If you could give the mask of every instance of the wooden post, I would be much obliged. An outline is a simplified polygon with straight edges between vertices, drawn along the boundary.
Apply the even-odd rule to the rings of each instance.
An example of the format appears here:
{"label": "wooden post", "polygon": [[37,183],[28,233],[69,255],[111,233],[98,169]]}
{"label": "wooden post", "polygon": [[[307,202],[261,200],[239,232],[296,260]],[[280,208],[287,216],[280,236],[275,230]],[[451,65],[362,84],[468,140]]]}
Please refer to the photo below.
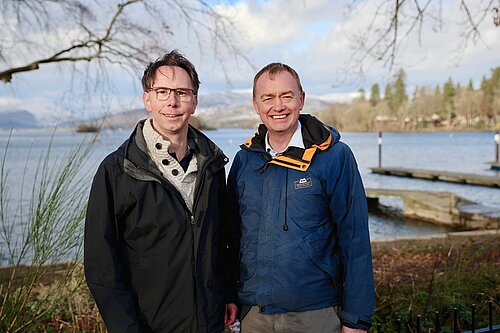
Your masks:
{"label": "wooden post", "polygon": [[383,132],[379,131],[378,138],[378,167],[381,168],[382,164],[382,133]]}
{"label": "wooden post", "polygon": [[441,333],[440,316],[439,311],[435,311],[435,333]]}
{"label": "wooden post", "polygon": [[494,136],[495,148],[495,163],[498,163],[499,161],[499,149],[500,139],[500,135],[499,131],[497,131]]}
{"label": "wooden post", "polygon": [[453,308],[452,323],[452,332],[455,333],[459,333],[458,322],[458,310],[457,308]]}

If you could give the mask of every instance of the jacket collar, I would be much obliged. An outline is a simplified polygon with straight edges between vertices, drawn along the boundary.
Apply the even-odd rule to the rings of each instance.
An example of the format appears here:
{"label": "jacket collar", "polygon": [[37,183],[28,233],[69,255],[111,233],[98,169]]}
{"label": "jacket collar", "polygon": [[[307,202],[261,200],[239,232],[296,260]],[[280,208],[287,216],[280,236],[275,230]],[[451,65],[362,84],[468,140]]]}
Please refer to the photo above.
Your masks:
{"label": "jacket collar", "polygon": [[[296,129],[284,151],[290,147],[292,146],[300,148],[305,148],[303,142],[303,140],[300,121],[299,121]],[[282,154],[281,153],[274,150],[270,144],[269,139],[269,131],[267,131],[265,137],[266,151],[274,158]]]}
{"label": "jacket collar", "polygon": [[[302,135],[305,149],[292,146],[288,147],[283,153],[275,158],[268,161],[260,169],[264,168],[269,164],[273,164],[300,171],[306,171],[309,167],[315,154],[326,150],[340,139],[340,135],[335,129],[326,126],[313,116],[306,114],[299,115],[299,120],[302,126]],[[266,143],[266,138],[267,128],[262,123],[258,129],[257,133],[251,138],[244,143],[241,147],[245,149],[265,151]]]}
{"label": "jacket collar", "polygon": [[[198,160],[199,169],[201,169],[206,162],[211,161],[210,166],[214,168],[214,171],[223,167],[229,161],[220,148],[216,145],[206,136],[200,131],[190,125],[189,124],[188,134],[190,145],[190,149],[194,149],[194,152]],[[153,171],[157,170],[157,168],[147,152],[147,145],[142,132],[145,120],[139,121],[128,140],[122,145],[125,150],[125,159],[128,160],[137,166]],[[158,169],[158,174],[161,175],[161,174]]]}

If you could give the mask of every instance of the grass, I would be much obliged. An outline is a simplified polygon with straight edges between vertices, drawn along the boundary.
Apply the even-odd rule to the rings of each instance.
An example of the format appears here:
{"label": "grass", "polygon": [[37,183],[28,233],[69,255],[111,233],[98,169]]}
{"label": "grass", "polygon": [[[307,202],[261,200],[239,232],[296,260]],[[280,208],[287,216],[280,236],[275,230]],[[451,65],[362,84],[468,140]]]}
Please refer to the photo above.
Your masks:
{"label": "grass", "polygon": [[374,265],[376,288],[377,309],[373,318],[376,323],[380,323],[382,332],[395,332],[396,321],[400,321],[402,331],[412,332],[416,331],[416,320],[419,315],[422,331],[433,331],[436,314],[438,310],[443,332],[450,332],[452,328],[452,315],[455,308],[459,316],[458,326],[459,330],[470,330],[472,322],[472,304],[476,304],[476,328],[488,326],[488,303],[493,301],[493,310],[498,324],[500,286],[499,267],[500,269],[499,255],[500,245],[499,236],[485,236],[481,239],[471,240],[466,239],[457,244],[449,241],[437,242],[403,242],[381,246],[374,246]]}
{"label": "grass", "polygon": [[[17,310],[17,325],[6,326],[12,322],[5,319],[0,323],[3,332],[107,332],[96,306],[87,289],[83,276],[83,265],[70,263],[45,266],[44,273],[41,278],[37,280],[37,284],[33,287],[27,300],[27,306],[21,309],[12,305],[11,310]],[[15,281],[10,279],[14,267],[5,267],[0,270],[0,286],[11,282],[11,289],[18,290],[23,287],[26,277],[33,268],[26,266],[17,266],[16,268]],[[72,277],[68,278],[68,271],[73,271]],[[5,306],[11,306],[6,302]]]}
{"label": "grass", "polygon": [[[13,332],[43,332],[48,329],[42,324],[55,318],[68,301],[72,302],[77,294],[83,290],[85,285],[79,262],[82,252],[83,234],[82,227],[85,214],[87,187],[81,184],[90,184],[90,178],[80,169],[93,148],[93,142],[84,141],[61,157],[51,155],[51,141],[46,151],[40,153],[39,164],[33,167],[28,162],[33,149],[29,150],[24,170],[11,170],[7,167],[9,138],[0,167],[0,259],[0,331],[8,333]],[[11,200],[12,183],[22,192],[17,200]],[[12,182],[11,177],[16,177]]]}
{"label": "grass", "polygon": [[[493,301],[493,310],[497,325],[499,312],[498,301],[500,288],[499,267],[500,236],[484,236],[473,240],[466,238],[458,241],[441,240],[381,242],[372,243],[376,290],[377,308],[373,319],[375,323],[381,323],[381,332],[395,332],[395,320],[400,320],[402,332],[416,332],[415,324],[417,315],[421,315],[421,324],[422,332],[434,332],[435,311],[439,311],[442,318],[442,332],[451,332],[452,325],[451,320],[453,309],[456,308],[460,318],[458,327],[462,330],[469,330],[471,326],[471,305],[476,303],[477,327],[487,327],[488,312],[487,307],[488,301]],[[85,285],[79,284],[64,300],[57,309],[47,313],[36,323],[34,332],[106,332],[105,327],[94,303]],[[64,276],[65,266],[50,266],[45,277],[33,291],[34,296],[41,295]],[[84,281],[80,264],[75,271],[74,281]],[[6,274],[6,267],[0,272],[0,281],[4,281]],[[20,316],[31,316],[31,312],[25,311]],[[66,283],[66,288],[74,285]]]}

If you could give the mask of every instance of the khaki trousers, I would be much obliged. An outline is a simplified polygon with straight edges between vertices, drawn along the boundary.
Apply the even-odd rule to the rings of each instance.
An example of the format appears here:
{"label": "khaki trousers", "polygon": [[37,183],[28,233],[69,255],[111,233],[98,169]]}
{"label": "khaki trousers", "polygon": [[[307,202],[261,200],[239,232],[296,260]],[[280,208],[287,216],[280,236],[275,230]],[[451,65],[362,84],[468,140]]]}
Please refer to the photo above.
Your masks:
{"label": "khaki trousers", "polygon": [[247,315],[243,319],[241,323],[241,333],[341,333],[341,323],[337,313],[341,307],[332,307],[315,310],[299,312],[291,312],[279,314],[260,314],[258,306],[253,306]]}

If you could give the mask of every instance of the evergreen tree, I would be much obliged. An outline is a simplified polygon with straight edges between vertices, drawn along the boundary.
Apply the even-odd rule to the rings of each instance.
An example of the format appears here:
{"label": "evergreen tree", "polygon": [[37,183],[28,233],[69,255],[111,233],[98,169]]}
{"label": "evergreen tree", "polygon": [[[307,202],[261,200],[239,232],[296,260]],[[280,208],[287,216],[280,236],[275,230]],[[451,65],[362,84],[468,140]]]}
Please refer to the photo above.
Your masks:
{"label": "evergreen tree", "polygon": [[357,100],[360,101],[364,101],[362,102],[366,101],[366,94],[364,89],[362,88],[361,87],[358,91],[358,95]]}
{"label": "evergreen tree", "polygon": [[470,79],[467,87],[467,91],[474,91],[474,89],[472,79]]}
{"label": "evergreen tree", "polygon": [[453,100],[456,95],[456,90],[454,86],[451,78],[449,78],[447,82],[444,84],[443,91],[443,99],[448,105],[452,105],[453,104]]}
{"label": "evergreen tree", "polygon": [[443,91],[443,102],[444,100],[447,116],[448,124],[451,124],[452,119],[456,118],[455,111],[455,102],[456,90],[454,86],[451,78],[449,78],[449,80],[444,84]]}
{"label": "evergreen tree", "polygon": [[372,106],[376,106],[380,101],[380,92],[379,85],[377,84],[373,84],[371,88],[371,92],[370,99],[369,101]]}
{"label": "evergreen tree", "polygon": [[493,78],[489,80],[485,77],[483,76],[480,89],[482,93],[482,108],[485,115],[488,119],[488,124],[490,123],[493,117],[493,105],[495,94],[495,89],[494,85]]}
{"label": "evergreen tree", "polygon": [[496,67],[495,69],[492,69],[491,83],[493,88],[497,88],[500,87],[500,67]]}
{"label": "evergreen tree", "polygon": [[405,82],[406,78],[406,74],[403,69],[401,69],[397,72],[396,77],[396,79],[394,85],[394,108],[396,112],[397,112],[402,105],[408,101],[408,97],[406,91],[406,84]]}
{"label": "evergreen tree", "polygon": [[492,70],[491,83],[492,88],[491,107],[491,116],[493,120],[495,124],[499,118],[500,114],[500,103],[499,99],[500,95],[500,67],[496,67],[496,68]]}
{"label": "evergreen tree", "polygon": [[482,91],[484,99],[488,102],[492,102],[494,98],[494,83],[493,79],[489,80],[485,77],[483,76],[480,89]]}
{"label": "evergreen tree", "polygon": [[385,100],[387,104],[392,115],[395,111],[394,102],[394,97],[392,92],[392,88],[390,83],[387,83],[385,87],[384,98],[384,102]]}

